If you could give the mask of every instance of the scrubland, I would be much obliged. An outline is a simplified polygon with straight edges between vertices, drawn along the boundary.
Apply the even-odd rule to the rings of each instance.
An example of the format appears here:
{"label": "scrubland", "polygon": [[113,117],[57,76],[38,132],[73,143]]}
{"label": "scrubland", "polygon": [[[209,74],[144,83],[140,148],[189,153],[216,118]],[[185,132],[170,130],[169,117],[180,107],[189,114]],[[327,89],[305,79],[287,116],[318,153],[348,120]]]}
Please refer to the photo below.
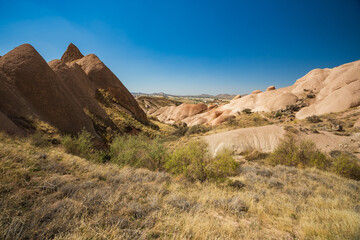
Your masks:
{"label": "scrubland", "polygon": [[[60,144],[50,143],[46,137],[40,136],[20,139],[1,134],[0,139],[0,235],[2,239],[169,239],[360,239],[360,182],[349,178],[355,178],[333,170],[336,157],[316,155],[316,149],[309,145],[302,146],[287,142],[272,154],[258,161],[255,156],[248,161],[236,162],[230,152],[225,152],[214,158],[209,157],[203,142],[170,143],[158,138],[153,139],[142,136],[125,137],[120,136],[114,140],[109,150],[97,150],[93,148],[90,137],[83,133],[77,137],[63,136]],[[282,161],[273,154],[281,154],[287,159],[290,155],[292,160]],[[313,159],[322,159],[328,164],[326,168]]]}

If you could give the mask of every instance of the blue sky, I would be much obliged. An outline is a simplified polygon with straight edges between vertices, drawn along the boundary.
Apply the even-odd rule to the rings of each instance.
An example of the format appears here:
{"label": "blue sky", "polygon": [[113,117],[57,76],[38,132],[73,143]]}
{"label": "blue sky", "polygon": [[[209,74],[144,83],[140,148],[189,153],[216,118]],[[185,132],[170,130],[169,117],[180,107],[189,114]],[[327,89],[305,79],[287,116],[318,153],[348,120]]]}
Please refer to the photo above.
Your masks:
{"label": "blue sky", "polygon": [[360,59],[360,0],[354,0],[254,0],[250,1],[210,0],[180,0],[76,1],[8,1],[0,0],[0,56],[22,43],[31,43],[46,60],[59,59],[69,43],[73,42],[84,54],[95,53],[113,71],[130,91],[150,92],[164,92],[174,94],[228,93],[235,94],[247,93],[255,89],[263,90],[268,86],[284,87],[292,84],[298,79],[314,68],[334,67],[338,65]]}

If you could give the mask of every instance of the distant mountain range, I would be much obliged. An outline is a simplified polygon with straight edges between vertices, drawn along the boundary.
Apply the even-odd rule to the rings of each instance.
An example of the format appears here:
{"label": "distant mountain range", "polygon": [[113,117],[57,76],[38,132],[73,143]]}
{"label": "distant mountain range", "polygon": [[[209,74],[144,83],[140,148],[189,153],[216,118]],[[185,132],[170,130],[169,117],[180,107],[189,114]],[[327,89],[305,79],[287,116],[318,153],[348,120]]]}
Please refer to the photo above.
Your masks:
{"label": "distant mountain range", "polygon": [[135,96],[153,96],[172,97],[177,97],[196,98],[206,98],[221,99],[225,99],[229,100],[233,99],[236,95],[226,94],[222,94],[212,95],[208,94],[192,95],[177,95],[167,94],[162,92],[156,93],[150,93],[134,92],[130,92]]}

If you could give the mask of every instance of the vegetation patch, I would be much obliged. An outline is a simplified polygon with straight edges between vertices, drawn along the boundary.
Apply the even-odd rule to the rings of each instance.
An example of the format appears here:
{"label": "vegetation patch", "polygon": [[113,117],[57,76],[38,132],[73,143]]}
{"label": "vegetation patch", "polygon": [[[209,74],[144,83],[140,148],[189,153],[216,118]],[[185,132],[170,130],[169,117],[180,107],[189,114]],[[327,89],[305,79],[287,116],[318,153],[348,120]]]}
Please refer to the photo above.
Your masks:
{"label": "vegetation patch", "polygon": [[317,123],[322,122],[321,118],[320,117],[316,115],[313,115],[306,118],[306,120],[310,123]]}
{"label": "vegetation patch", "polygon": [[93,154],[95,153],[95,148],[93,142],[94,137],[90,133],[85,130],[83,130],[76,136],[67,135],[62,138],[61,143],[64,147],[67,153],[73,154],[83,158],[89,159],[93,158]]}
{"label": "vegetation patch", "polygon": [[295,138],[291,136],[282,141],[278,147],[267,159],[268,163],[275,166],[279,164],[283,165],[303,168],[308,167],[313,167],[322,170],[330,171],[342,176],[356,180],[360,180],[360,161],[354,155],[347,153],[341,152],[338,154],[331,154],[334,156],[329,157],[316,148],[315,144],[311,141],[307,141],[301,140],[298,145]]}
{"label": "vegetation patch", "polygon": [[[359,181],[345,179],[331,173],[309,168],[300,169],[281,165],[274,166],[264,165],[258,161],[242,163],[241,171],[236,170],[230,180],[222,182],[217,178],[194,182],[186,181],[181,177],[173,177],[165,172],[151,171],[142,168],[122,167],[110,161],[105,164],[84,159],[64,152],[65,148],[60,146],[35,147],[30,138],[17,139],[0,134],[0,203],[0,239],[168,239],[266,239],[270,236],[275,239],[358,239],[360,222],[359,204],[360,188]],[[205,151],[206,145],[197,142],[198,149],[191,144],[171,150],[170,155],[184,148],[188,149],[179,160],[190,159],[189,155],[204,158],[195,162],[205,163],[202,169],[206,173],[215,169],[226,169],[222,172],[215,171],[215,176],[227,176],[232,168],[232,161],[228,161],[230,153],[225,153],[221,156],[209,157]],[[147,144],[155,140],[146,136],[142,136]],[[196,169],[194,164],[185,164],[185,169]],[[332,157],[340,156],[342,152],[333,152]],[[214,164],[209,163],[209,159],[216,160]],[[80,136],[71,138],[76,142]],[[141,143],[135,146],[145,146]]]}
{"label": "vegetation patch", "polygon": [[129,165],[135,167],[142,167],[147,168],[151,170],[162,170],[167,157],[167,152],[162,140],[158,137],[151,139],[142,133],[138,135],[125,135],[116,137],[113,141],[110,146],[110,151],[111,161],[121,166]]}
{"label": "vegetation patch", "polygon": [[219,153],[214,157],[209,157],[207,150],[207,146],[205,142],[201,141],[193,141],[186,145],[186,146],[175,149],[169,156],[169,158],[164,167],[170,172],[176,175],[182,174],[190,181],[194,181],[199,180],[201,183],[207,180],[222,181],[228,176],[232,176],[236,174],[238,169],[238,163],[234,159],[231,152],[229,150],[225,150]]}
{"label": "vegetation patch", "polygon": [[211,127],[206,126],[201,124],[192,126],[187,130],[186,135],[199,134],[207,132],[211,130]]}

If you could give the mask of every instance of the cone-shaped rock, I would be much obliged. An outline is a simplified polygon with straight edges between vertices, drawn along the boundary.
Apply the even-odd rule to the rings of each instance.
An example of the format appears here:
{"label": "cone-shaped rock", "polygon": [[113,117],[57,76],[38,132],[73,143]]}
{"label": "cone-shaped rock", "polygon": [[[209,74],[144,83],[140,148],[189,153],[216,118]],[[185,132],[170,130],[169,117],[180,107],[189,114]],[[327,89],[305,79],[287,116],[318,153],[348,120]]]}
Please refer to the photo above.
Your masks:
{"label": "cone-shaped rock", "polygon": [[95,86],[95,89],[103,89],[107,91],[118,101],[122,108],[132,115],[134,118],[143,123],[147,123],[147,118],[145,113],[140,107],[135,99],[125,86],[121,82],[116,76],[97,56],[93,54],[89,54],[82,58],[76,61],[76,62],[82,69],[90,79],[92,85]]}
{"label": "cone-shaped rock", "polygon": [[[0,111],[8,117],[7,122],[8,128],[12,126],[10,120],[16,125],[24,129],[32,127],[24,120],[30,116],[48,122],[53,126],[64,132],[75,134],[84,128],[95,135],[96,134],[91,121],[85,114],[82,107],[76,99],[69,91],[56,74],[47,63],[32,46],[27,43],[16,48],[5,55],[0,60]],[[5,119],[3,115],[1,119]]]}
{"label": "cone-shaped rock", "polygon": [[63,62],[70,62],[81,58],[84,57],[83,55],[77,47],[72,43],[70,43],[67,49],[64,53],[61,59]]}

